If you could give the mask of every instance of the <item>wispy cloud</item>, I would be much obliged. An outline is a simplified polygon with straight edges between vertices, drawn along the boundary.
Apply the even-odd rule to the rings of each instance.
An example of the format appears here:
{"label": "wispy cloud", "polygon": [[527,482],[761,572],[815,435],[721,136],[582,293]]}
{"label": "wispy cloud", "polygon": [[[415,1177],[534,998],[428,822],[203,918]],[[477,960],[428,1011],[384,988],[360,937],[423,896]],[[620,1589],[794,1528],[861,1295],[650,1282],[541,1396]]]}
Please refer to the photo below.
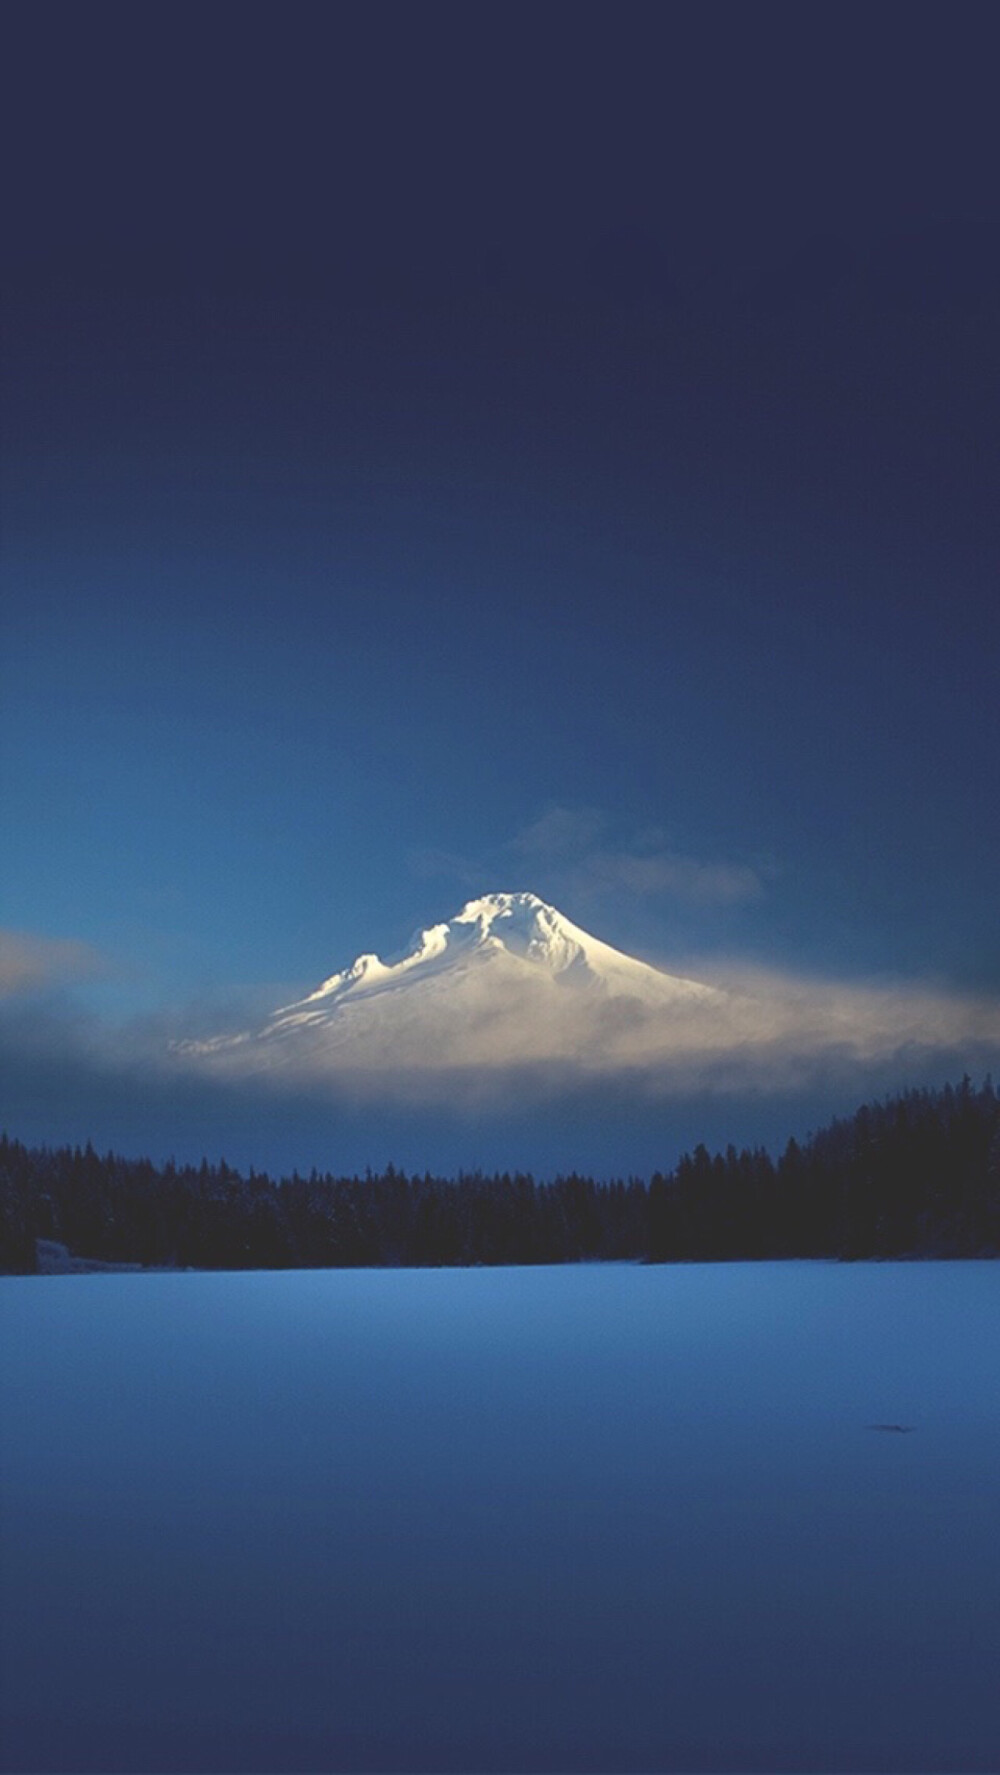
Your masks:
{"label": "wispy cloud", "polygon": [[720,862],[704,862],[689,856],[668,852],[645,855],[627,851],[596,850],[583,860],[582,867],[587,877],[595,884],[640,896],[665,895],[702,905],[726,905],[759,898],[765,889],[760,871],[748,865]]}
{"label": "wispy cloud", "polygon": [[764,891],[766,875],[774,872],[746,862],[698,858],[671,847],[660,830],[644,830],[628,841],[613,841],[608,816],[592,807],[571,808],[556,805],[515,835],[506,848],[509,852],[557,872],[566,892],[588,898],[601,891],[643,898],[660,896],[702,905],[729,905],[759,898]]}
{"label": "wispy cloud", "polygon": [[100,952],[87,943],[73,939],[56,939],[28,932],[0,928],[0,996],[7,997],[70,984],[96,976],[105,971],[106,963]]}
{"label": "wispy cloud", "polygon": [[484,864],[476,860],[448,850],[432,847],[421,847],[408,850],[407,863],[412,874],[420,878],[430,879],[446,877],[464,887],[481,890],[487,870]]}
{"label": "wispy cloud", "polygon": [[726,907],[759,899],[776,872],[772,864],[695,856],[671,845],[660,829],[648,828],[626,838],[616,835],[608,814],[591,806],[554,805],[547,809],[487,857],[473,858],[443,849],[425,848],[409,852],[409,865],[415,876],[447,878],[462,888],[481,893],[507,884],[512,874],[518,887],[523,885],[563,902],[590,902],[606,896],[681,901],[693,906]]}
{"label": "wispy cloud", "polygon": [[603,836],[608,824],[607,817],[599,810],[589,807],[570,808],[554,805],[514,836],[507,848],[528,857],[553,858],[576,858],[591,851]]}

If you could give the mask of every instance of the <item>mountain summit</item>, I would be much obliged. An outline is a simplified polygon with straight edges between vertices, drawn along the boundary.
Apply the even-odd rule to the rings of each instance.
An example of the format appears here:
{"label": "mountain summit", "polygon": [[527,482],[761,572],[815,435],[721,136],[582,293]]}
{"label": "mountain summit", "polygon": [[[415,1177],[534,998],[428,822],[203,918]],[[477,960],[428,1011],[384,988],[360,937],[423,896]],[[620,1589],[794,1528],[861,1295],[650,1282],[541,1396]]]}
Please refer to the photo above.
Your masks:
{"label": "mountain summit", "polygon": [[458,976],[487,965],[526,964],[536,977],[545,973],[566,986],[600,988],[606,993],[647,998],[651,992],[661,1001],[664,991],[683,996],[715,996],[712,989],[662,973],[591,936],[531,892],[497,892],[469,901],[452,919],[417,932],[403,957],[387,964],[374,954],[361,954],[349,968],[328,978],[309,997],[275,1014],[280,1017],[329,1012],[347,1002],[412,988],[444,975]]}

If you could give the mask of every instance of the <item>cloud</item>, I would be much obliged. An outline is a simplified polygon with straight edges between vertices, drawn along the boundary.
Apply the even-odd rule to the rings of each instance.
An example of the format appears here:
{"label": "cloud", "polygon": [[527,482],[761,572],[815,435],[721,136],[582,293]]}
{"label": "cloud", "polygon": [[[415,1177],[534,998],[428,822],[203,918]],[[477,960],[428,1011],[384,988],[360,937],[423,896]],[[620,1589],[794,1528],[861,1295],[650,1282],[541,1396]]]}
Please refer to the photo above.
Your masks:
{"label": "cloud", "polygon": [[[699,1104],[695,1138],[713,1139],[712,1105],[729,1105],[724,1137],[744,1138],[745,1119],[784,1102],[787,1117],[809,1113],[811,1124],[884,1091],[983,1071],[1000,1063],[1000,1003],[930,982],[841,980],[719,962],[688,966],[708,991],[642,998],[580,991],[546,972],[506,974],[494,961],[470,973],[456,1000],[439,981],[429,992],[392,993],[380,1017],[369,1019],[359,999],[333,1027],[319,1019],[286,1042],[251,1033],[206,1050],[205,1039],[227,1029],[267,1031],[270,1009],[296,996],[284,990],[231,996],[225,1005],[198,1004],[182,1017],[160,1015],[115,1026],[75,1003],[67,986],[100,970],[102,957],[86,944],[8,932],[0,935],[0,1122],[26,1139],[93,1139],[125,1149],[243,1151],[245,1163],[284,1152],[324,1163],[350,1128],[354,1163],[376,1162],[407,1149],[422,1163],[416,1129],[431,1154],[446,1126],[482,1131],[520,1117],[522,1162],[541,1164],[557,1150],[586,1165],[584,1130],[607,1165],[651,1148],[650,1129],[690,1126]],[[556,850],[587,841],[597,822],[551,810],[532,841]],[[637,892],[666,869],[660,834],[628,856]],[[590,850],[587,865],[610,881],[609,846]],[[472,1149],[480,1160],[507,1150],[498,1143]],[[728,892],[723,878],[696,891]]]}
{"label": "cloud", "polygon": [[826,1077],[855,1078],[860,1095],[870,1094],[870,1077],[891,1065],[907,1080],[937,1063],[947,1071],[984,1068],[1000,1056],[1000,1004],[928,986],[903,983],[848,983],[763,971],[722,974],[710,985],[643,996],[612,995],[497,958],[443,988],[440,976],[410,991],[404,987],[380,997],[343,1001],[331,1018],[318,1006],[289,1027],[279,1022],[234,1039],[180,1051],[177,1063],[197,1074],[251,1082],[264,1093],[301,1091],[358,1102],[472,1107],[506,1100],[536,1101],[608,1084],[634,1091],[642,1099],[676,1100],[690,1094],[788,1093],[805,1089]]}
{"label": "cloud", "polygon": [[357,1169],[402,1161],[412,1169],[521,1166],[543,1172],[573,1167],[611,1176],[668,1166],[686,1145],[784,1141],[891,1090],[980,1074],[1000,1061],[1000,1006],[927,985],[851,983],[732,968],[718,971],[719,997],[659,1011],[624,1001],[584,1017],[573,994],[542,989],[528,1001],[511,991],[481,991],[458,1018],[442,1009],[393,1015],[392,1025],[366,1032],[347,1026],[341,1046],[308,1039],[279,1053],[251,1039],[215,1056],[177,1051],[170,1039],[212,1027],[206,1006],[184,1027],[159,1017],[113,1027],[64,998],[8,997],[0,1007],[0,1126],[28,1142],[83,1142],[166,1158],[221,1154],[244,1166]]}
{"label": "cloud", "polygon": [[626,851],[599,851],[585,858],[584,869],[591,881],[601,886],[642,896],[666,895],[702,905],[727,905],[759,898],[765,889],[760,871],[744,864],[702,862],[692,857],[666,852],[644,855]]}
{"label": "cloud", "polygon": [[490,855],[477,859],[433,846],[409,851],[408,866],[417,877],[444,877],[475,894],[493,890],[499,880],[507,882],[513,856],[525,885],[559,902],[590,901],[608,896],[648,899],[658,897],[705,907],[725,907],[760,899],[775,871],[772,865],[698,858],[670,847],[660,828],[646,828],[627,842],[613,843],[608,836],[611,823],[605,812],[590,806],[570,807],[554,804]]}
{"label": "cloud", "polygon": [[640,832],[628,843],[608,843],[609,817],[598,808],[569,808],[554,805],[504,843],[494,857],[468,857],[451,850],[428,847],[409,851],[409,869],[420,877],[446,877],[471,893],[485,893],[510,876],[510,859],[516,856],[520,875],[526,875],[526,886],[560,902],[590,902],[608,895],[635,900],[662,898],[705,907],[728,907],[760,898],[774,867],[689,856],[670,847],[659,828]]}
{"label": "cloud", "polygon": [[525,856],[549,858],[575,857],[590,850],[607,826],[607,818],[599,810],[587,807],[572,809],[555,805],[510,840],[508,848]]}
{"label": "cloud", "polygon": [[481,888],[486,872],[483,864],[460,854],[433,847],[411,848],[407,853],[407,862],[412,874],[422,878],[448,877],[469,888]]}
{"label": "cloud", "polygon": [[27,932],[0,929],[0,996],[7,997],[65,985],[100,974],[105,968],[104,959],[96,949],[84,942],[72,939],[55,939]]}
{"label": "cloud", "polygon": [[648,829],[622,845],[603,842],[610,822],[605,814],[592,807],[572,808],[555,805],[515,836],[505,848],[555,872],[562,891],[575,898],[590,898],[604,892],[643,898],[662,896],[700,905],[729,905],[761,898],[766,876],[774,872],[739,862],[700,859],[669,848],[660,829]]}

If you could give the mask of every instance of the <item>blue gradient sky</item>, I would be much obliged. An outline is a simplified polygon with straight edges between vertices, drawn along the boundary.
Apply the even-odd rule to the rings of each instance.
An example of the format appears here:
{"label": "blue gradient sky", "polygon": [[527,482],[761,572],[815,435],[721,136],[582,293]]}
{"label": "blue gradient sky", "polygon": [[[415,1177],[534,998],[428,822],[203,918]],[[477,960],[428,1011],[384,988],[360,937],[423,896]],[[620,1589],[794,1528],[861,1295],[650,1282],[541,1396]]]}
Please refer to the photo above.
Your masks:
{"label": "blue gradient sky", "polygon": [[386,954],[479,891],[527,886],[605,939],[667,965],[719,957],[856,982],[890,975],[993,996],[999,991],[998,628],[996,123],[973,13],[916,17],[854,9],[716,8],[581,16],[513,7],[497,19],[444,8],[272,12],[262,25],[152,8],[140,17],[97,6],[76,22],[37,9],[13,25],[12,151],[21,170],[6,226],[2,738],[3,926],[35,941],[89,945],[90,962],[39,964],[31,983],[112,1019],[144,1013],[188,1023],[240,1002],[278,1002],[370,948]]}

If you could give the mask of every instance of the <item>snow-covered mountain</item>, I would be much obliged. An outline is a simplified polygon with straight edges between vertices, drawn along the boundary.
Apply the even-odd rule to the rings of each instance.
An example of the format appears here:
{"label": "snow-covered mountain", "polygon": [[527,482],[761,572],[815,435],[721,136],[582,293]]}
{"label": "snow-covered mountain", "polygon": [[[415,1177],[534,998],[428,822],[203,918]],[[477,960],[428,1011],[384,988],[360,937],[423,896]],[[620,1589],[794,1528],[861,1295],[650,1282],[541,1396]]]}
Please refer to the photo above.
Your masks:
{"label": "snow-covered mountain", "polygon": [[502,967],[507,978],[519,980],[528,988],[541,976],[575,990],[660,1004],[668,1000],[717,997],[713,988],[666,974],[631,957],[588,934],[533,893],[493,893],[467,903],[454,918],[416,933],[408,952],[396,962],[385,963],[375,954],[362,954],[347,970],[333,975],[305,999],[276,1013],[273,1027],[329,1016],[336,1010],[375,996],[417,990],[436,980],[456,990],[474,971],[492,968],[492,979]]}
{"label": "snow-covered mountain", "polygon": [[289,1067],[310,1072],[396,1067],[421,1072],[547,1060],[585,1061],[627,1041],[627,1032],[667,1013],[680,1018],[721,1003],[727,997],[719,989],[658,970],[593,937],[531,892],[492,893],[468,902],[452,919],[417,932],[406,954],[392,962],[364,953],[301,1000],[279,1008],[259,1030],[185,1045],[185,1052],[235,1064],[240,1071]]}
{"label": "snow-covered mountain", "polygon": [[496,1090],[517,1098],[554,1083],[644,1079],[657,1092],[795,1085],[810,1067],[870,1063],[901,1053],[994,1053],[1000,1040],[1000,1005],[912,986],[841,984],[759,971],[722,988],[663,972],[591,936],[532,893],[492,893],[471,901],[449,920],[418,932],[406,954],[390,962],[365,953],[299,1001],[281,1007],[257,1029],[173,1046],[174,1061],[235,1080],[389,1102],[477,1104]]}

